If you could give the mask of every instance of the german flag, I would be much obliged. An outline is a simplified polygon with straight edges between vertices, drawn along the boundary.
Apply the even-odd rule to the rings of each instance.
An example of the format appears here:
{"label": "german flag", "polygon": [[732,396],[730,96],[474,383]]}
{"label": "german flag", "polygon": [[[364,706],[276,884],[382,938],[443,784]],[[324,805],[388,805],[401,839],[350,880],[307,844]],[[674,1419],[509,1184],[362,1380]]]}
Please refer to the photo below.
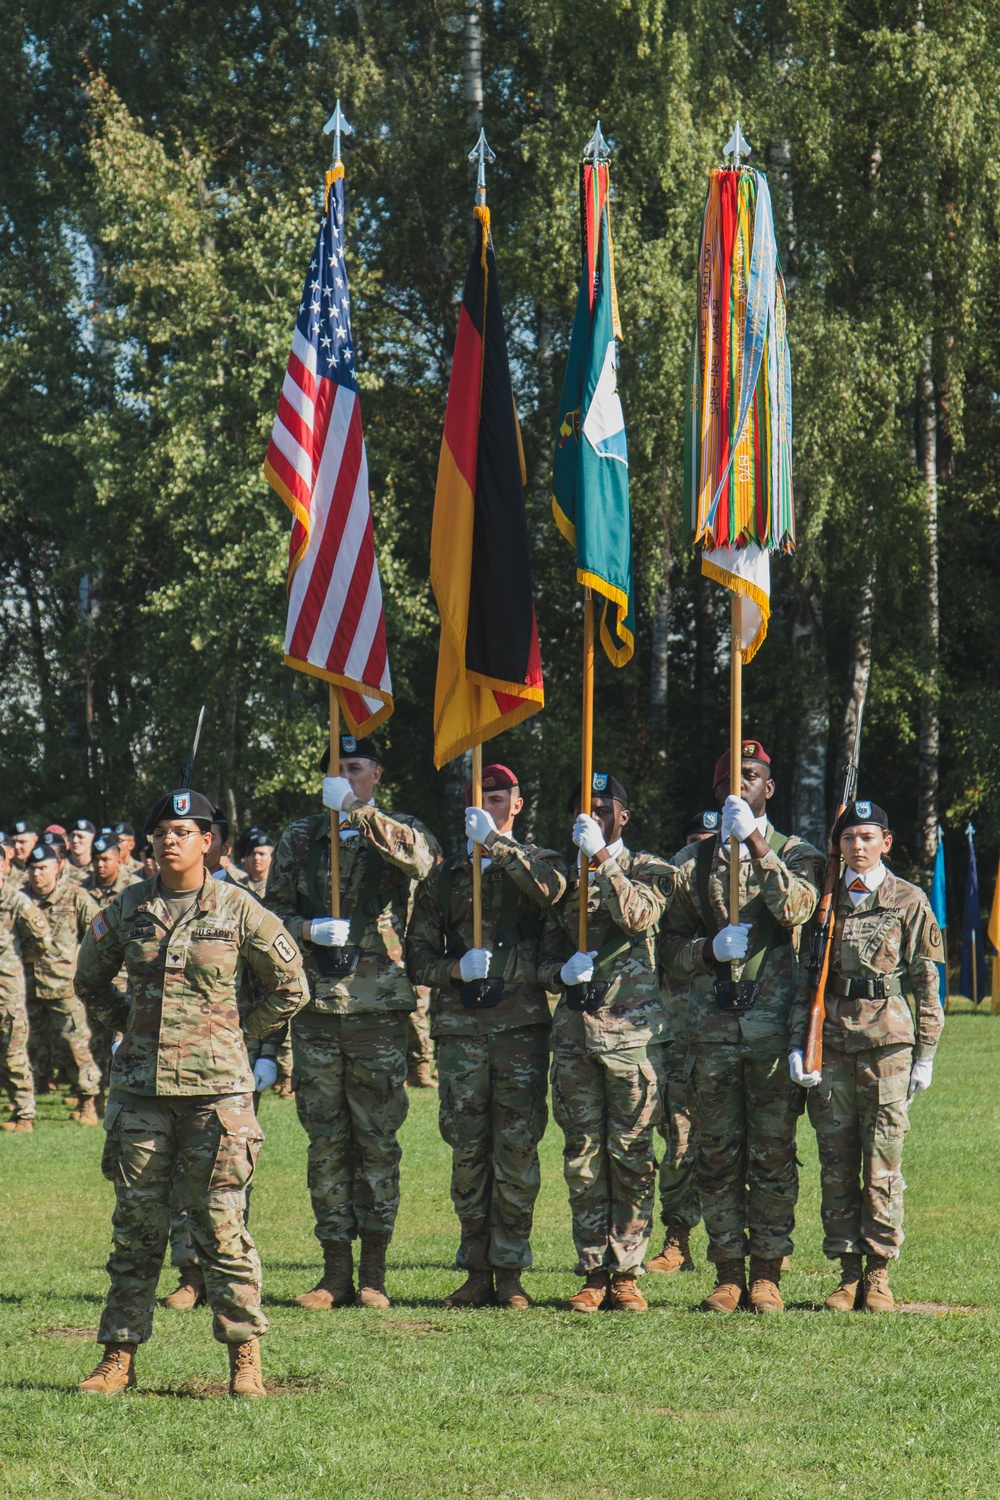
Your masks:
{"label": "german flag", "polygon": [[510,376],[497,268],[487,207],[474,209],[481,233],[467,274],[453,360],[437,480],[431,543],[431,580],[442,623],[434,711],[436,767],[516,725],[543,707],[544,693],[532,588],[524,489],[526,475]]}

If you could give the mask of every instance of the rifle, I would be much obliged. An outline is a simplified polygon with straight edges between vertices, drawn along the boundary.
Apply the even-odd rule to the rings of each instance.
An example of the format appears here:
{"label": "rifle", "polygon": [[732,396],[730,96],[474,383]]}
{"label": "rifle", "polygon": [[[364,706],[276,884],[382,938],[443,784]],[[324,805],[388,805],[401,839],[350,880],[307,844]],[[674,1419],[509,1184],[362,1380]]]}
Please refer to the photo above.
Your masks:
{"label": "rifle", "polygon": [[[805,1072],[820,1072],[822,1065],[822,1031],[825,1014],[825,1000],[835,916],[835,897],[841,874],[841,852],[831,835],[831,840],[821,899],[817,911],[817,923],[808,969],[810,1016],[803,1063]],[[835,820],[834,827],[848,804],[853,801],[856,794],[864,701],[864,697],[859,701],[853,753],[845,765],[842,792]]]}
{"label": "rifle", "polygon": [[198,750],[205,712],[205,704],[201,708],[195,733],[190,757],[183,765],[180,772],[179,788],[191,788],[194,766]]}

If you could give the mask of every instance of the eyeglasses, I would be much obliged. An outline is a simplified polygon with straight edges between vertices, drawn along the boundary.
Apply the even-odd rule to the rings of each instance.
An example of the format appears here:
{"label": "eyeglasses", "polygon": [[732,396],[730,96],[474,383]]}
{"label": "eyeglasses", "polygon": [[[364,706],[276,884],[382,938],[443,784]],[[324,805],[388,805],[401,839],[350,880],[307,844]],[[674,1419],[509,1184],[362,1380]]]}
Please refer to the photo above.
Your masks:
{"label": "eyeglasses", "polygon": [[151,836],[153,842],[164,844],[171,841],[181,844],[201,833],[201,829],[171,829],[166,831],[154,830]]}

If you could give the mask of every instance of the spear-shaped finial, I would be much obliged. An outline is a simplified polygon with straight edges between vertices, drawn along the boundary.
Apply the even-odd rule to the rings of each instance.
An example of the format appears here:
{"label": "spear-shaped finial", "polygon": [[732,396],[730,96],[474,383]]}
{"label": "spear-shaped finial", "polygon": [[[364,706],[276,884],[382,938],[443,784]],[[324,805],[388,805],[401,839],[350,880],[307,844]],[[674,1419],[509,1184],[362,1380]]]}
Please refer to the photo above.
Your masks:
{"label": "spear-shaped finial", "polygon": [[610,149],[602,133],[599,119],[594,132],[584,149],[583,156],[584,161],[596,164],[608,162],[610,155]]}
{"label": "spear-shaped finial", "polygon": [[496,159],[495,154],[489,146],[485,136],[485,130],[481,128],[478,140],[474,148],[469,154],[468,160],[472,163],[477,163],[476,206],[485,206],[486,200],[486,166],[493,163]]}
{"label": "spear-shaped finial", "polygon": [[334,138],[333,147],[333,165],[335,166],[341,163],[341,136],[353,134],[353,129],[349,124],[344,115],[338,98],[334,111],[324,126],[322,131],[326,135],[333,133]]}
{"label": "spear-shaped finial", "polygon": [[724,149],[724,154],[734,156],[733,165],[738,168],[741,164],[740,156],[749,156],[752,149],[743,136],[738,119],[734,130]]}

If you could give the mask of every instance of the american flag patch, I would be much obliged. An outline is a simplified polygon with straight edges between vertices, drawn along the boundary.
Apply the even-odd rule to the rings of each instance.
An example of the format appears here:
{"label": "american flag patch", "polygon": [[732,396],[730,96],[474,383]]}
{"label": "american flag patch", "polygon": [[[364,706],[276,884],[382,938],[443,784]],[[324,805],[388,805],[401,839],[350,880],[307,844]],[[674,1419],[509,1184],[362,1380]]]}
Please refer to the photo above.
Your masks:
{"label": "american flag patch", "polygon": [[98,913],[92,920],[92,930],[95,940],[99,941],[107,935],[108,929],[102,913]]}

